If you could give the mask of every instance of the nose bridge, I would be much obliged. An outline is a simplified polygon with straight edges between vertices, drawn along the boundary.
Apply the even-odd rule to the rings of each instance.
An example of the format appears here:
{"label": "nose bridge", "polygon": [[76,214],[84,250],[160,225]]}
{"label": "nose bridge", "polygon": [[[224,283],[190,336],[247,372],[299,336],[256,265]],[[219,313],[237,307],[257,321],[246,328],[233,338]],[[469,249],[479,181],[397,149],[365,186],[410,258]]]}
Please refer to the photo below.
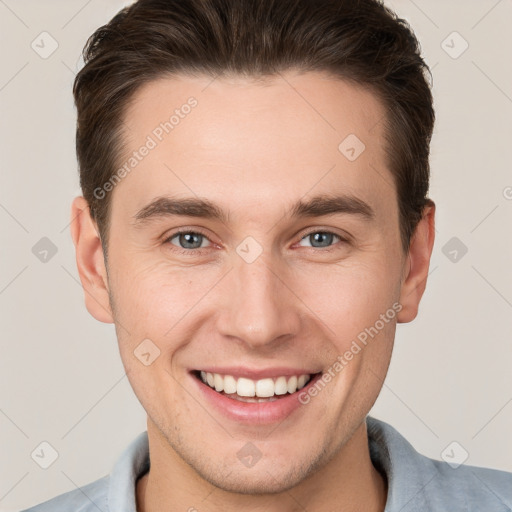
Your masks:
{"label": "nose bridge", "polygon": [[294,300],[294,296],[285,284],[286,280],[284,275],[279,275],[282,267],[273,263],[264,252],[253,261],[249,262],[242,257],[235,255],[234,266],[229,279],[226,284],[227,305],[221,325],[221,331],[224,335],[238,338],[242,342],[253,347],[270,344],[278,338],[284,339],[285,335],[292,335],[297,334],[299,327],[299,313]]}

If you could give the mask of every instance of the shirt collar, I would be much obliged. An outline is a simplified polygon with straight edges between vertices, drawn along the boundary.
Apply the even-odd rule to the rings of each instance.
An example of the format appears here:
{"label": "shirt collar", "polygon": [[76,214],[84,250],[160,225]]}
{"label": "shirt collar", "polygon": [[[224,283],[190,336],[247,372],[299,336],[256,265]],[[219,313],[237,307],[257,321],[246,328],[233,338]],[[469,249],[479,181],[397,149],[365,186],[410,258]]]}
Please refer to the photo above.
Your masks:
{"label": "shirt collar", "polygon": [[410,502],[416,499],[436,476],[437,472],[429,459],[420,455],[406,439],[387,423],[368,416],[366,420],[367,426],[370,455],[373,465],[386,477],[388,489],[385,512],[403,511]]}
{"label": "shirt collar", "polygon": [[137,479],[147,472],[150,464],[149,451],[149,444],[147,430],[137,436],[123,452],[117,461],[110,475],[108,493],[108,509],[112,512],[137,512],[136,507],[136,483]]}

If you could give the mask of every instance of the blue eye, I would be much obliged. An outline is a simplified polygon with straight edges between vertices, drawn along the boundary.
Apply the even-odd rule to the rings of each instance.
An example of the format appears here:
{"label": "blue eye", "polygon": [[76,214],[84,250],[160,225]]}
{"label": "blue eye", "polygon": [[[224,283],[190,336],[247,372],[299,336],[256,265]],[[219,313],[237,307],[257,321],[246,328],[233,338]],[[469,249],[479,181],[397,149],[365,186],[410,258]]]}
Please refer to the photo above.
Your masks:
{"label": "blue eye", "polygon": [[[170,242],[172,245],[176,245],[178,248],[185,249],[185,250],[181,252],[189,252],[193,250],[203,248],[202,242],[209,239],[203,234],[198,232],[190,231],[180,231],[175,233],[166,240],[166,242]],[[179,245],[173,243],[172,240],[177,238]]]}
{"label": "blue eye", "polygon": [[342,238],[338,235],[334,233],[327,231],[313,231],[306,235],[301,239],[301,242],[306,239],[310,239],[311,243],[310,247],[316,248],[331,247],[331,246],[335,240],[333,239],[338,239],[339,241],[346,242],[346,240]]}
{"label": "blue eye", "polygon": [[[201,254],[211,243],[207,236],[201,232],[189,230],[183,230],[173,233],[164,241],[176,248],[173,250],[180,254],[191,256]],[[310,247],[321,252],[327,252],[336,249],[336,242],[348,243],[348,240],[332,232],[328,231],[317,230],[312,231],[301,238],[299,245],[303,246],[302,242],[309,239],[310,244],[305,247]]]}

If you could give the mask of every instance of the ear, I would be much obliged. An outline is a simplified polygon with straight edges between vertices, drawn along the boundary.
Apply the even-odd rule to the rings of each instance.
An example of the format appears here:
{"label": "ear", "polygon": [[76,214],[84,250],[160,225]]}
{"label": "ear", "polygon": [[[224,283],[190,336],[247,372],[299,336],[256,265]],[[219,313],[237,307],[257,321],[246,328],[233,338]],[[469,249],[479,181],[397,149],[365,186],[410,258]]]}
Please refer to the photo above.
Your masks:
{"label": "ear", "polygon": [[91,217],[89,205],[84,197],[80,196],[73,199],[71,210],[71,234],[75,248],[78,272],[84,290],[86,307],[90,314],[99,321],[107,323],[114,323],[109,298],[107,274],[104,261],[103,250],[96,223]]}
{"label": "ear", "polygon": [[406,323],[412,321],[417,315],[420,301],[424,292],[428,275],[429,267],[435,236],[435,203],[430,200],[423,210],[422,216],[412,236],[406,263],[405,263],[400,296],[400,304],[403,306],[397,316],[398,323]]}

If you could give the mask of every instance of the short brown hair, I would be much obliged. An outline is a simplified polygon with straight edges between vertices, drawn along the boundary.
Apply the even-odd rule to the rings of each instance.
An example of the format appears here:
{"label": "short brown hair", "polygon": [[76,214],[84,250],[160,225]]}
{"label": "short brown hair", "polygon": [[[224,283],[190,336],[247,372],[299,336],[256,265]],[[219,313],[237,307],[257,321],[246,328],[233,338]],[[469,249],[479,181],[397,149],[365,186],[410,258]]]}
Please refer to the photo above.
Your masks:
{"label": "short brown hair", "polygon": [[369,88],[382,101],[387,113],[384,123],[387,145],[388,167],[394,178],[399,206],[401,239],[404,252],[408,251],[411,237],[425,207],[430,201],[427,197],[429,182],[429,149],[434,121],[433,101],[426,75],[428,68],[421,57],[419,44],[408,24],[377,0],[139,0],[122,10],[107,24],[96,30],[86,43],[83,53],[85,65],[76,76],[73,89],[77,111],[76,148],[83,194],[98,225],[106,256],[110,205],[110,195],[98,200],[94,191],[108,181],[116,171],[123,142],[122,121],[128,102],[143,84],[166,75],[182,73],[217,77],[227,73],[256,78],[268,77],[293,68],[303,71],[323,71]]}

